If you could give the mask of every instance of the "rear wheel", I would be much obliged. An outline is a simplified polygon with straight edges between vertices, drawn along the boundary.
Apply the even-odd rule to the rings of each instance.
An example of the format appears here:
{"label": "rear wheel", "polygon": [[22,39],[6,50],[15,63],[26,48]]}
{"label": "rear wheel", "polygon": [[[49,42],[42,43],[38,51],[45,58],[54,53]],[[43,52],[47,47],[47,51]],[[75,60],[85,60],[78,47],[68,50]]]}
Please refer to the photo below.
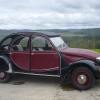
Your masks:
{"label": "rear wheel", "polygon": [[71,82],[74,87],[80,90],[86,90],[94,86],[95,82],[95,78],[92,72],[89,68],[85,67],[79,67],[77,68],[72,71],[71,78]]}
{"label": "rear wheel", "polygon": [[9,81],[10,77],[9,73],[2,71],[0,73],[0,83],[7,83]]}

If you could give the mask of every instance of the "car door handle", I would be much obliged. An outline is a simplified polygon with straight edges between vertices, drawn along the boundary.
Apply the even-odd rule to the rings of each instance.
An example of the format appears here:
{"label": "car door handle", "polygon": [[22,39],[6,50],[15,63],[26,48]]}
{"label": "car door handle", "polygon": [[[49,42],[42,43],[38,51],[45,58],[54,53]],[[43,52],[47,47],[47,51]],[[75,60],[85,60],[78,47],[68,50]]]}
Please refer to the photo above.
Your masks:
{"label": "car door handle", "polygon": [[31,55],[34,55],[34,53],[31,53]]}

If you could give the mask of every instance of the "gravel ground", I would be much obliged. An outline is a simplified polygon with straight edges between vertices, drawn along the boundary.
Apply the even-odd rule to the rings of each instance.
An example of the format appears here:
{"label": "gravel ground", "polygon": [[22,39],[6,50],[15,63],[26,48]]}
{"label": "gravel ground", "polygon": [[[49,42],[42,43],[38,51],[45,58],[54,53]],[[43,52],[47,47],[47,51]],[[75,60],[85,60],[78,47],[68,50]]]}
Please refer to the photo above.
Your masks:
{"label": "gravel ground", "polygon": [[[25,76],[27,75],[23,76],[22,75],[20,76],[12,77],[15,79],[13,79],[8,83],[4,84],[0,84],[0,100],[87,100],[85,99],[92,100],[100,100],[100,81],[99,79],[96,83],[96,86],[93,88],[89,90],[85,91],[80,91],[73,89],[70,85],[64,86],[65,87],[60,86],[59,81],[59,79],[47,77],[43,77],[29,76]],[[17,83],[20,82],[20,84]]]}

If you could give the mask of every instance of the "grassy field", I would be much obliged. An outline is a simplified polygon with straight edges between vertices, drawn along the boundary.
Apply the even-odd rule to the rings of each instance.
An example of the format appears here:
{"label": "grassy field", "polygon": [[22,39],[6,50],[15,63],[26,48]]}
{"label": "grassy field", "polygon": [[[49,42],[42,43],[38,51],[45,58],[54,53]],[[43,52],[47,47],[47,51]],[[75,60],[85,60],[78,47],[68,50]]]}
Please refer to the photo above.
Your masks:
{"label": "grassy field", "polygon": [[100,53],[100,49],[91,49],[94,51],[98,53]]}

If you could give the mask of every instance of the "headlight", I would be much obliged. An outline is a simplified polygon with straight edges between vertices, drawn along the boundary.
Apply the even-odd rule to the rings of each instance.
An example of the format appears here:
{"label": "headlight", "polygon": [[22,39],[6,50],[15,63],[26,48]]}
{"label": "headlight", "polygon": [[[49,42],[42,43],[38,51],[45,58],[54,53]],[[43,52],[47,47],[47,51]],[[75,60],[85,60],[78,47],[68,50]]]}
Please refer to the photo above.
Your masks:
{"label": "headlight", "polygon": [[95,58],[100,61],[100,57]]}

